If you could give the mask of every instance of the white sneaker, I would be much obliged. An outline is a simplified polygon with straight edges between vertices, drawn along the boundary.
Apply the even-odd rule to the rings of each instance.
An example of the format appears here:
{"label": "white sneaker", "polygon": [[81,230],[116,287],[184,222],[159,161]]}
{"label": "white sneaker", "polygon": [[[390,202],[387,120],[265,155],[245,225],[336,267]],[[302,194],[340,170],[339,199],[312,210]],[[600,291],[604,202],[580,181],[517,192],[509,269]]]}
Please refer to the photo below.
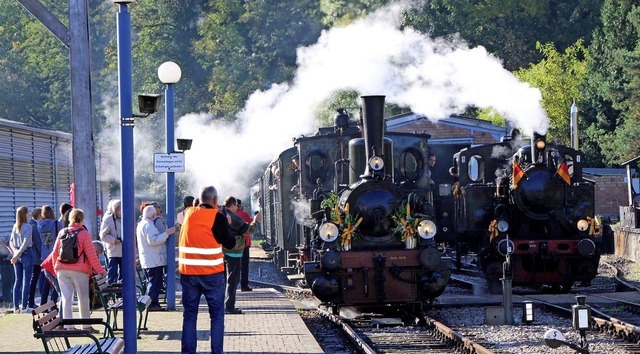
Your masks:
{"label": "white sneaker", "polygon": [[21,313],[20,309],[18,308],[14,309],[13,312],[14,314],[18,314]]}

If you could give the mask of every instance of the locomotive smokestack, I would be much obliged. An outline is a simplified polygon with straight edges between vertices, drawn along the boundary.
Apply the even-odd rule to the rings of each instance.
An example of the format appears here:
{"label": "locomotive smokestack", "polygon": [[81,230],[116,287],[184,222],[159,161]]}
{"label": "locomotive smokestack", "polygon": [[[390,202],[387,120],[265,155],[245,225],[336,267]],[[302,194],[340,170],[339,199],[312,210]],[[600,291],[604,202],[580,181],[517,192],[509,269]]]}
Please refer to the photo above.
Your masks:
{"label": "locomotive smokestack", "polygon": [[[384,153],[383,148],[384,124],[384,108],[385,96],[381,95],[375,96],[361,96],[363,101],[363,129],[366,152],[366,158],[368,162],[373,156],[383,157]],[[367,164],[364,177],[372,177],[374,172]]]}

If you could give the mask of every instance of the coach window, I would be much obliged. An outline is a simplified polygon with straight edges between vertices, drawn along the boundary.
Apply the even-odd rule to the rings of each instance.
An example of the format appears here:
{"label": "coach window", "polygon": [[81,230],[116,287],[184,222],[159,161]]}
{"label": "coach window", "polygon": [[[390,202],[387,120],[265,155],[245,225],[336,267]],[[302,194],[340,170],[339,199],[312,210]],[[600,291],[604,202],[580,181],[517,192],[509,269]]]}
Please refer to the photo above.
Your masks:
{"label": "coach window", "polygon": [[482,163],[482,159],[479,155],[474,155],[469,158],[468,168],[468,172],[469,179],[475,182],[476,182],[482,178],[480,168]]}
{"label": "coach window", "polygon": [[413,182],[421,178],[424,174],[424,165],[423,156],[421,152],[414,148],[408,148],[403,151],[400,156],[400,174],[404,180]]}
{"label": "coach window", "polygon": [[319,152],[313,152],[308,155],[305,161],[305,167],[307,170],[307,175],[311,183],[315,184],[318,179],[322,182],[326,181],[328,168],[327,163],[327,159],[325,155]]}

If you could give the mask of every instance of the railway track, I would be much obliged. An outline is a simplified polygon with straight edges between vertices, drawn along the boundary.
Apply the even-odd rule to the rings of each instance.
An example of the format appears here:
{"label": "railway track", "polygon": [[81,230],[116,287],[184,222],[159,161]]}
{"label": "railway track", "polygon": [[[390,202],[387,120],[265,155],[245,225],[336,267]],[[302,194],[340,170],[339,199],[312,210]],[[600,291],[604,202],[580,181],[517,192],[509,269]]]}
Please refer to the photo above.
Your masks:
{"label": "railway track", "polygon": [[[288,295],[293,301],[306,302],[306,308],[311,308],[338,328],[340,333],[332,333],[332,329],[325,325],[319,324],[313,325],[319,329],[314,332],[320,341],[328,342],[327,347],[341,347],[333,342],[340,341],[342,336],[350,342],[342,351],[346,353],[365,353],[369,354],[378,353],[466,353],[487,354],[494,353],[481,345],[453,330],[435,319],[421,317],[412,322],[420,322],[424,325],[418,326],[402,323],[399,319],[379,318],[368,316],[356,319],[346,319],[337,315],[333,314],[331,310],[321,307],[318,301],[314,299],[309,289],[257,281],[250,281],[254,286],[271,287]],[[326,339],[326,337],[339,337],[337,338]]]}
{"label": "railway track", "polygon": [[362,352],[367,354],[386,353],[437,353],[441,354],[448,353],[465,353],[488,354],[494,353],[470,339],[463,336],[442,323],[430,318],[421,318],[420,322],[425,324],[421,326],[408,326],[396,319],[368,318],[362,318],[351,320],[342,318],[327,311],[321,311],[322,315],[341,328],[351,339],[353,343],[359,347]]}

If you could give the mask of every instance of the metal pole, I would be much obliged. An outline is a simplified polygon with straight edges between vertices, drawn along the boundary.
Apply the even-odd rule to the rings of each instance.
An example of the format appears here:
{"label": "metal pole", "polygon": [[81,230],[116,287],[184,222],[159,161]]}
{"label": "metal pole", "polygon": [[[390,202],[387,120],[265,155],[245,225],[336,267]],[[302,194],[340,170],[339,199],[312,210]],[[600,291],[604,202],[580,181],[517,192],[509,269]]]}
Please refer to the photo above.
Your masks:
{"label": "metal pole", "polygon": [[575,98],[572,105],[570,109],[570,116],[571,144],[572,148],[578,150],[579,146],[578,115],[578,110],[576,105]]}
{"label": "metal pole", "polygon": [[[513,312],[512,291],[512,279],[510,259],[510,254],[507,254],[505,262],[503,264],[503,276],[502,280],[503,284],[503,303],[505,320],[505,324],[510,325],[514,324]],[[508,241],[507,246],[508,248]]]}
{"label": "metal pole", "polygon": [[[167,282],[166,297],[168,309],[175,309],[175,234],[170,236],[167,241]],[[165,95],[166,139],[166,147],[168,155],[174,153],[174,132],[175,128],[174,123],[174,95],[173,84],[168,83],[165,87]],[[170,228],[174,226],[175,216],[175,173],[170,171],[166,173],[166,188],[167,192],[166,199],[166,215],[167,227]]]}
{"label": "metal pole", "polygon": [[132,106],[132,79],[131,22],[130,14],[127,7],[128,2],[117,2],[119,8],[117,20],[118,64],[119,86],[121,149],[121,204],[122,216],[123,264],[123,330],[125,346],[123,351],[127,354],[137,354],[136,291],[135,264],[135,247],[136,239],[135,220],[134,157],[133,130],[134,124]]}

